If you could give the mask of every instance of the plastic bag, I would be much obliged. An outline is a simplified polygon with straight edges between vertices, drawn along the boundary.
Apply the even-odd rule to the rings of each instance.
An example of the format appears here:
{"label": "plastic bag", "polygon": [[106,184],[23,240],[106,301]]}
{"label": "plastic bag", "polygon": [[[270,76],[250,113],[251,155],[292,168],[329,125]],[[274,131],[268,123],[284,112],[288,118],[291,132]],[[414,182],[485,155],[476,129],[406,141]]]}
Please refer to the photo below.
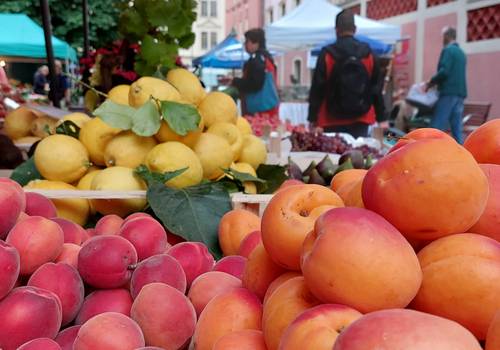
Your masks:
{"label": "plastic bag", "polygon": [[413,85],[412,86],[408,93],[406,100],[410,103],[414,105],[419,105],[424,106],[428,108],[433,108],[437,101],[439,97],[439,92],[435,89],[431,89],[425,92],[426,83],[418,83]]}

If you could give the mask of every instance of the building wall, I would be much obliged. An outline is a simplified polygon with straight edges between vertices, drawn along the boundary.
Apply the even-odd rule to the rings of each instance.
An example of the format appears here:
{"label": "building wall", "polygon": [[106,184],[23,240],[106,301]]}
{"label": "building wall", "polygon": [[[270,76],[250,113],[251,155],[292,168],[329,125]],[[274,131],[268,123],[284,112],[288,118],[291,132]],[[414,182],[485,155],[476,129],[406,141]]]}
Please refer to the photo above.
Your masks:
{"label": "building wall", "polygon": [[245,31],[252,28],[263,27],[263,0],[225,0],[226,2],[225,12],[226,22],[225,26],[227,35],[234,29],[237,33],[239,38],[241,39]]}

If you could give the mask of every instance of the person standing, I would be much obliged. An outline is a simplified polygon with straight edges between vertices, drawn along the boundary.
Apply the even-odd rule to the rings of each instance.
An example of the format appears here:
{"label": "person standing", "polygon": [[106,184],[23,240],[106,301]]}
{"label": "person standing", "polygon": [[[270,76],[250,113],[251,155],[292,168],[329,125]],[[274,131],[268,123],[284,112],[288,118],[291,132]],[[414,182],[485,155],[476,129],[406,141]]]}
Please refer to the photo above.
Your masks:
{"label": "person standing", "polygon": [[323,48],[318,58],[310,91],[308,119],[312,127],[319,127],[328,132],[343,132],[351,134],[355,138],[368,136],[369,126],[378,122],[380,127],[389,128],[382,93],[383,80],[378,61],[368,45],[359,41],[354,38],[356,28],[353,14],[348,9],[339,13],[336,18],[336,42]]}
{"label": "person standing", "polygon": [[56,59],[55,64],[56,80],[57,82],[55,91],[49,93],[49,95],[53,93],[55,94],[55,98],[59,101],[64,101],[67,108],[71,102],[71,93],[68,80],[63,73],[63,69],[61,61],[57,60]]}
{"label": "person standing", "polygon": [[48,78],[49,73],[49,69],[47,65],[41,65],[37,70],[34,76],[33,88],[33,92],[36,94],[43,95],[47,95],[49,89]]}
{"label": "person standing", "polygon": [[427,83],[427,90],[437,85],[439,93],[439,98],[434,108],[434,112],[430,126],[442,130],[447,130],[451,126],[452,135],[457,142],[463,144],[463,117],[464,101],[467,96],[466,69],[467,60],[465,54],[456,41],[456,31],[453,27],[448,27],[443,29],[443,43],[444,47],[440,55],[437,72]]}

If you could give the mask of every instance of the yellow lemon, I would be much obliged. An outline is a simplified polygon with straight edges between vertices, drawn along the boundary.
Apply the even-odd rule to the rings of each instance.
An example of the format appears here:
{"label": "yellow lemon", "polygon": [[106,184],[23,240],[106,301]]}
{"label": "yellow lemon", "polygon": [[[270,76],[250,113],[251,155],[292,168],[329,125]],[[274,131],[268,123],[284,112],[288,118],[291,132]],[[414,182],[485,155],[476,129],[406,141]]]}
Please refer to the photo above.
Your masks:
{"label": "yellow lemon", "polygon": [[175,87],[166,81],[152,77],[142,77],[130,86],[128,101],[129,105],[136,108],[141,106],[150,99],[151,96],[162,101],[165,100],[177,102],[181,100],[180,94]]}
{"label": "yellow lemon", "polygon": [[227,168],[231,165],[233,156],[229,143],[223,138],[217,135],[209,133],[202,133],[198,141],[195,145],[193,149],[200,160],[203,170],[203,177],[211,180],[216,179],[224,173],[222,169]]}
{"label": "yellow lemon", "polygon": [[207,133],[215,134],[225,139],[230,145],[233,156],[233,161],[235,161],[239,156],[241,152],[243,144],[243,137],[240,132],[238,128],[233,124],[225,122],[220,122],[213,124],[207,129]]}
{"label": "yellow lemon", "polygon": [[[86,224],[89,213],[89,201],[86,199],[52,199],[57,211],[57,216],[74,222],[82,226]],[[77,188],[69,184],[60,181],[38,180],[33,180],[26,185],[24,188],[46,190],[77,190]]]}
{"label": "yellow lemon", "polygon": [[87,149],[89,153],[91,162],[97,165],[105,166],[104,152],[108,142],[116,135],[122,131],[121,129],[111,127],[99,118],[93,118],[92,120],[84,124],[80,130],[79,139]]}
{"label": "yellow lemon", "polygon": [[53,134],[55,134],[55,130],[58,122],[58,120],[56,120],[47,116],[42,116],[37,118],[32,122],[31,127],[31,134],[38,137],[43,138]]}
{"label": "yellow lemon", "polygon": [[202,117],[197,130],[189,131],[186,135],[182,136],[174,132],[170,127],[166,121],[162,121],[160,128],[155,137],[158,141],[162,142],[166,142],[173,141],[180,142],[186,145],[191,148],[192,148],[199,138],[204,128],[204,123]]}
{"label": "yellow lemon", "polygon": [[7,114],[4,121],[4,131],[7,136],[12,140],[18,139],[22,137],[29,136],[31,132],[31,128],[32,122],[38,117],[35,113],[26,107],[22,106]]}
{"label": "yellow lemon", "polygon": [[128,101],[129,95],[130,85],[122,84],[123,85],[118,85],[112,88],[108,93],[108,99],[115,103],[124,105],[128,105]]}
{"label": "yellow lemon", "polygon": [[[255,170],[250,164],[246,163],[239,162],[232,165],[231,168],[239,172],[248,174],[257,177],[256,171]],[[248,194],[256,194],[257,192],[257,188],[255,183],[251,181],[248,181],[243,183],[244,187],[244,192]]]}
{"label": "yellow lemon", "polygon": [[[140,190],[146,190],[146,184],[139,176],[134,173],[134,169],[116,166],[101,170],[93,179],[91,183],[91,190],[127,191]],[[115,214],[119,216],[124,217],[134,212],[142,210],[147,204],[146,199],[139,198],[137,199],[97,199],[91,200],[92,207],[98,212],[104,215]]]}
{"label": "yellow lemon", "polygon": [[167,75],[166,80],[171,84],[179,91],[181,95],[183,100],[188,103],[197,106],[202,101],[206,94],[197,76],[189,71],[185,69],[181,68],[176,68],[169,71]]}
{"label": "yellow lemon", "polygon": [[198,109],[205,122],[207,128],[218,122],[228,122],[234,124],[236,123],[238,113],[236,104],[230,96],[221,92],[209,92],[199,105]]}
{"label": "yellow lemon", "polygon": [[65,121],[71,121],[76,124],[81,129],[83,125],[92,119],[91,117],[84,113],[78,112],[74,112],[76,113],[71,113],[67,115],[66,115],[60,120],[58,124],[60,124]]}
{"label": "yellow lemon", "polygon": [[267,151],[265,143],[258,137],[254,135],[245,135],[243,139],[243,147],[238,161],[250,164],[254,169],[257,169],[259,165],[265,163],[267,159]]}
{"label": "yellow lemon", "polygon": [[236,124],[242,135],[253,134],[253,131],[251,126],[247,119],[243,117],[239,116],[237,119]]}
{"label": "yellow lemon", "polygon": [[156,140],[152,137],[143,137],[138,135],[131,131],[124,131],[111,139],[108,143],[105,149],[104,156],[105,162],[108,167],[113,166],[121,166],[131,168],[135,168],[144,163],[145,158],[151,149],[157,145]]}
{"label": "yellow lemon", "polygon": [[47,137],[40,142],[37,147],[34,154],[34,159],[36,167],[40,173],[45,179],[64,182],[71,183],[81,178],[87,171],[90,164],[88,152],[81,142],[71,136],[55,134]]}
{"label": "yellow lemon", "polygon": [[90,172],[89,172],[82,177],[78,182],[76,186],[78,190],[91,190],[91,185],[92,181],[97,174],[103,170],[95,170]]}

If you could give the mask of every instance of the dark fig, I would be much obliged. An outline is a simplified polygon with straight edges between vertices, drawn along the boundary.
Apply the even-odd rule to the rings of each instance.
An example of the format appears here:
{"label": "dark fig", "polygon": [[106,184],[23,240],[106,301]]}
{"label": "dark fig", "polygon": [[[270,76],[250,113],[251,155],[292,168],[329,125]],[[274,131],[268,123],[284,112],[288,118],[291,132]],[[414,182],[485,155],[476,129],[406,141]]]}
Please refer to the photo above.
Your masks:
{"label": "dark fig", "polygon": [[344,170],[352,169],[354,168],[352,163],[351,158],[347,158],[336,170],[334,174],[335,175],[340,172]]}
{"label": "dark fig", "polygon": [[316,167],[317,163],[314,161],[313,160],[310,164],[302,174],[302,176],[310,176],[310,174]]}
{"label": "dark fig", "polygon": [[291,158],[292,157],[288,157],[288,174],[289,178],[298,180],[302,180],[302,172],[300,168]]}
{"label": "dark fig", "polygon": [[310,176],[304,176],[302,180],[304,183],[308,184],[309,182]]}
{"label": "dark fig", "polygon": [[339,165],[343,164],[350,157],[353,167],[357,169],[363,169],[365,165],[363,153],[361,151],[357,150],[351,150],[346,152],[340,157],[339,161]]}
{"label": "dark fig", "polygon": [[323,178],[328,182],[328,180],[332,178],[334,173],[338,166],[335,165],[331,160],[329,156],[330,155],[325,155],[325,156],[316,167],[316,169]]}
{"label": "dark fig", "polygon": [[314,184],[326,186],[326,183],[324,179],[319,173],[316,169],[313,169],[310,174],[308,184]]}

